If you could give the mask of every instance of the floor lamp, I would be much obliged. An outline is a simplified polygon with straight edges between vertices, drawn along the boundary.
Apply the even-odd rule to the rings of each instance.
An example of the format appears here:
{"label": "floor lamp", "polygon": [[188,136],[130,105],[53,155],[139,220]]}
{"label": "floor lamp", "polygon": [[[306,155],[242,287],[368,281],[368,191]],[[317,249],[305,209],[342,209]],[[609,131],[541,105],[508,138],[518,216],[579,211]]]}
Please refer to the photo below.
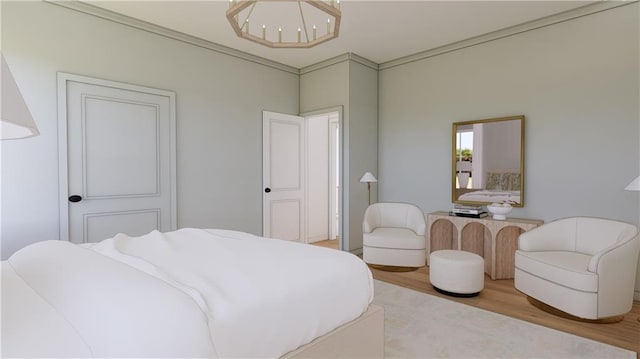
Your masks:
{"label": "floor lamp", "polygon": [[377,179],[370,172],[366,172],[362,177],[359,182],[366,183],[367,183],[368,193],[368,202],[370,206],[371,204],[371,195],[370,197],[371,192],[370,190],[372,181],[373,182],[377,182]]}

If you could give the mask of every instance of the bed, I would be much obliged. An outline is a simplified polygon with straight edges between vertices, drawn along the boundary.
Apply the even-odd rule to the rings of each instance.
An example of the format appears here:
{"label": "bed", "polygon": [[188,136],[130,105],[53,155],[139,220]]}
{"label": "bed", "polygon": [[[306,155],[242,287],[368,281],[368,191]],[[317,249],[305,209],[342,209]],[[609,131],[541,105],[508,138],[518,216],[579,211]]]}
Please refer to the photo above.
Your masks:
{"label": "bed", "polygon": [[521,174],[517,171],[490,171],[486,173],[484,188],[475,190],[468,190],[464,193],[459,195],[458,200],[461,201],[495,203],[521,203]]}
{"label": "bed", "polygon": [[237,231],[193,229],[189,228],[167,233],[153,232],[136,238],[122,234],[95,244],[77,245],[64,241],[42,241],[23,248],[2,263],[2,357],[271,357],[383,357],[384,317],[382,309],[371,304],[373,297],[373,281],[366,264],[352,254],[298,243],[259,237]]}
{"label": "bed", "polygon": [[520,203],[520,191],[483,190],[477,190],[473,191],[467,192],[459,196],[459,201],[481,202],[494,203]]}

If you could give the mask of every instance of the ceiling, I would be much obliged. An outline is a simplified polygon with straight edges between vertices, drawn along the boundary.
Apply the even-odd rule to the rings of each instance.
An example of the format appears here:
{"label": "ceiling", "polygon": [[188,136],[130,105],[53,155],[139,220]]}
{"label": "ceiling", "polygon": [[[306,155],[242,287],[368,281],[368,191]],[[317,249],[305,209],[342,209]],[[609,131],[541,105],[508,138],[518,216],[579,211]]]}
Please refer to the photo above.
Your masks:
{"label": "ceiling", "polygon": [[[88,0],[84,2],[118,13],[287,65],[300,68],[346,53],[351,52],[377,63],[382,63],[466,39],[587,5],[595,1],[390,1],[369,1],[345,0],[341,1],[342,21],[338,38],[309,49],[279,49],[269,48],[237,37],[225,16],[229,1],[212,0],[194,1],[190,0],[170,1],[145,0],[135,1],[98,1]],[[284,21],[282,13],[273,11],[274,22]],[[264,11],[270,11],[267,7],[275,3],[263,3]],[[298,6],[292,1],[291,6]]]}

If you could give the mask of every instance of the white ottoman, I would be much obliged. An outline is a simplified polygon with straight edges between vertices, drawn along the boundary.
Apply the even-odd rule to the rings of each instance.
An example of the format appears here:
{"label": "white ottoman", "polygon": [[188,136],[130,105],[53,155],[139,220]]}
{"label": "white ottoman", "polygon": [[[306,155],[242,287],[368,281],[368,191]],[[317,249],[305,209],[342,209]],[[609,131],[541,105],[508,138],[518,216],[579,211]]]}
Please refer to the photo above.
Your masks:
{"label": "white ottoman", "polygon": [[471,297],[477,295],[484,287],[484,259],[478,255],[470,252],[455,250],[438,250],[430,254],[430,265],[429,274],[431,283],[436,290],[441,293],[453,296],[462,297]]}

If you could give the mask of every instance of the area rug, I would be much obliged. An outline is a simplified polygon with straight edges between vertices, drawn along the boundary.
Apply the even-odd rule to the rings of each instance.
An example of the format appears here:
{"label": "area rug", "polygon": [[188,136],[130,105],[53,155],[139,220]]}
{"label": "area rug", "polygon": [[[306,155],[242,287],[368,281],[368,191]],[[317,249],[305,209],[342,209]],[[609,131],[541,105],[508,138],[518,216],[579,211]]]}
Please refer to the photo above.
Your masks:
{"label": "area rug", "polygon": [[374,303],[385,309],[385,357],[390,358],[636,358],[636,353],[628,350],[602,343],[481,309],[380,281],[375,280],[375,294]]}

